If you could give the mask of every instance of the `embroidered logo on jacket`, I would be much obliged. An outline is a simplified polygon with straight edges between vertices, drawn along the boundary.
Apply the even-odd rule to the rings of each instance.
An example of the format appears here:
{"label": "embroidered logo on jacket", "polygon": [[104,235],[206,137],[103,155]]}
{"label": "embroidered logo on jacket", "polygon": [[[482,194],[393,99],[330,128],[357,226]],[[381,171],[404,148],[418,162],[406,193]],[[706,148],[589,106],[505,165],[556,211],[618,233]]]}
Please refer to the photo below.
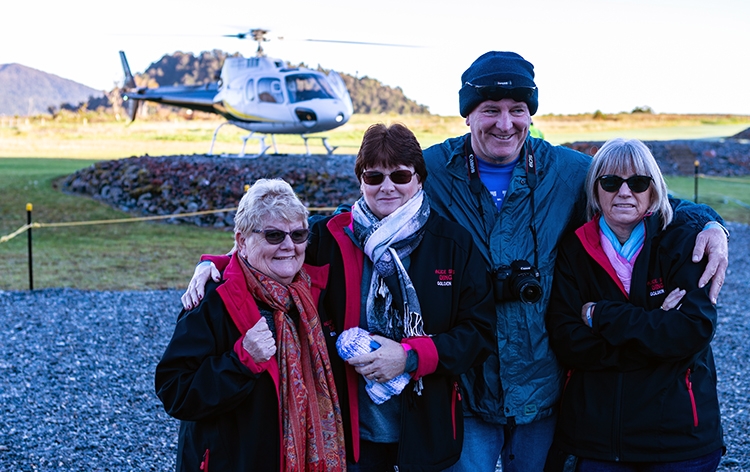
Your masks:
{"label": "embroidered logo on jacket", "polygon": [[329,336],[334,337],[337,335],[333,321],[334,320],[328,320],[324,322],[323,321],[323,325],[329,332]]}
{"label": "embroidered logo on jacket", "polygon": [[452,278],[454,273],[454,269],[436,269],[434,274],[438,275],[437,286],[452,286]]}
{"label": "embroidered logo on jacket", "polygon": [[660,278],[649,280],[647,283],[651,297],[657,296],[665,293],[663,280],[660,276]]}

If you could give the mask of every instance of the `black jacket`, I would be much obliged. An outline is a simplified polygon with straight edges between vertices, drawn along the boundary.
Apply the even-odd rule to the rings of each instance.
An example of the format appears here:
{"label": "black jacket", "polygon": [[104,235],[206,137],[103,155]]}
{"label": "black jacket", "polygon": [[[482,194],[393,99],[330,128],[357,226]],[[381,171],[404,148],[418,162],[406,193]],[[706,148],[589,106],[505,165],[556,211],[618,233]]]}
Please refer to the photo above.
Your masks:
{"label": "black jacket", "polygon": [[[399,471],[435,471],[445,469],[459,459],[463,438],[462,399],[458,375],[487,358],[494,345],[494,304],[486,267],[468,232],[432,212],[425,226],[425,235],[418,247],[411,253],[408,271],[418,295],[427,337],[403,339],[419,354],[419,366],[414,376],[422,379],[424,387],[421,397],[413,391],[414,380],[402,391],[402,415],[398,459]],[[336,354],[335,342],[342,330],[359,325],[362,296],[361,286],[364,255],[353,243],[344,230],[351,223],[351,214],[345,213],[315,223],[312,227],[311,240],[306,253],[306,263],[329,268],[328,286],[321,294],[319,312],[327,341],[343,415],[348,458],[357,460],[359,453],[359,429],[357,388],[358,374]]]}
{"label": "black jacket", "polygon": [[[232,314],[257,322],[261,315],[256,302],[250,296],[241,270],[234,259],[226,268],[223,281],[219,284],[209,281],[204,298],[196,308],[180,313],[174,333],[156,370],[155,381],[156,392],[168,414],[180,420],[180,426],[176,470],[181,471],[261,471],[278,472],[281,466],[279,398],[277,393],[278,365],[275,358],[261,364],[254,363],[241,346],[241,334],[233,321]],[[311,278],[313,299],[317,299],[326,274],[318,272],[316,268],[307,268]]]}
{"label": "black jacket", "polygon": [[[629,296],[625,292],[600,245],[597,218],[566,238],[560,246],[547,320],[551,346],[567,372],[555,440],[556,446],[569,454],[598,460],[634,462],[649,461],[668,462],[696,458],[722,448],[723,442],[716,386],[717,378],[710,344],[716,328],[717,313],[708,296],[708,286],[698,289],[697,284],[706,262],[692,264],[691,257],[697,231],[686,225],[673,225],[662,232],[658,214],[646,218],[646,239],[634,265]],[[687,291],[677,309],[662,311],[659,306],[676,286]],[[586,302],[595,302],[592,329],[582,321],[581,309]]]}
{"label": "black jacket", "polygon": [[217,291],[217,284],[209,282],[204,299],[197,308],[180,314],[173,336],[156,370],[156,391],[169,415],[181,420],[180,424],[176,471],[205,471],[200,465],[208,460],[208,471],[238,471],[245,470],[279,471],[279,435],[278,398],[273,380],[267,372],[255,374],[242,363],[233,348],[236,341],[241,337]]}

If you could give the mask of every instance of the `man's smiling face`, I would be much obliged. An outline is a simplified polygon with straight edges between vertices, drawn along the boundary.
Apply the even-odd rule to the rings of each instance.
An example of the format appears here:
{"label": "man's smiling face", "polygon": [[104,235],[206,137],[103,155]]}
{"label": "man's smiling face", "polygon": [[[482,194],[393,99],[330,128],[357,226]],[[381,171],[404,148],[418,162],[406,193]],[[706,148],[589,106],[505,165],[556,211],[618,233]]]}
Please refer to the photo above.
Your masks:
{"label": "man's smiling face", "polygon": [[518,102],[508,97],[498,101],[487,100],[478,105],[466,118],[466,124],[470,127],[472,148],[478,157],[489,163],[496,164],[506,164],[511,162],[519,156],[527,135],[531,122],[531,116],[526,102]]}

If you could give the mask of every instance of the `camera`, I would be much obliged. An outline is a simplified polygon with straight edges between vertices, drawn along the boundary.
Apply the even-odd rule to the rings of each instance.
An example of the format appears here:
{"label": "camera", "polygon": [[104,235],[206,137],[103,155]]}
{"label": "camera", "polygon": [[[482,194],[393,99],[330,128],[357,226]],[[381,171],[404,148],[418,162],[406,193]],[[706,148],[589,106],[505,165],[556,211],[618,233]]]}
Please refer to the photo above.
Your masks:
{"label": "camera", "polygon": [[540,282],[540,272],[526,260],[515,260],[509,265],[502,265],[494,271],[494,293],[496,301],[522,300],[522,302],[531,304],[537,302],[541,299],[543,292]]}

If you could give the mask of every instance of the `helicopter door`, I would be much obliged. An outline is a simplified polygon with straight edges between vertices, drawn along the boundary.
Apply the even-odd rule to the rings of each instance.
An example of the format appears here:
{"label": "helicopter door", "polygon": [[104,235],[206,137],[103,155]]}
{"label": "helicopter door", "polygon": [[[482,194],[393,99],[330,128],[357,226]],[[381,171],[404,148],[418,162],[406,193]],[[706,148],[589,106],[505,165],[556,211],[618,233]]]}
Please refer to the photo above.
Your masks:
{"label": "helicopter door", "polygon": [[258,97],[260,102],[281,104],[284,103],[284,99],[280,80],[276,78],[262,78],[258,80]]}

